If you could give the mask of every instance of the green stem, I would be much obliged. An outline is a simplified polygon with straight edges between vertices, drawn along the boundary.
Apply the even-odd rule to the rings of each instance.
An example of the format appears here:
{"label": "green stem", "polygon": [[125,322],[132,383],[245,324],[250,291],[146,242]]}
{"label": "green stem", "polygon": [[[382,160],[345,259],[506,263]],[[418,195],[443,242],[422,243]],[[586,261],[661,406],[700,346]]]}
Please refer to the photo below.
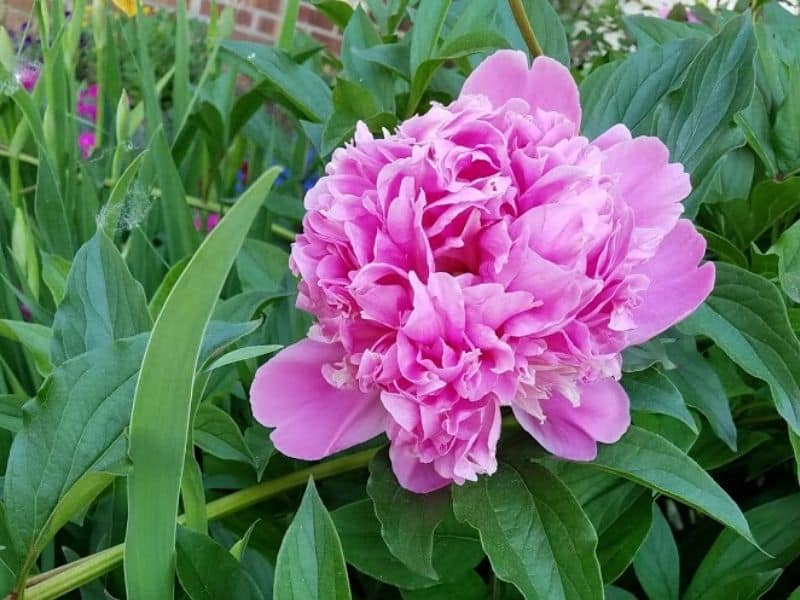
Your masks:
{"label": "green stem", "polygon": [[[208,520],[220,519],[260,503],[269,498],[281,493],[304,485],[310,476],[318,480],[365,467],[378,449],[371,448],[352,454],[329,460],[278,478],[236,492],[208,503],[206,507],[206,515]],[[26,600],[50,600],[61,596],[90,582],[117,567],[123,559],[124,544],[120,544],[95,554],[29,579],[24,596]],[[185,523],[185,517],[182,515],[177,518],[179,523]]]}
{"label": "green stem", "polygon": [[522,0],[509,0],[511,10],[520,32],[533,57],[538,57],[544,54],[533,29],[524,7]]}

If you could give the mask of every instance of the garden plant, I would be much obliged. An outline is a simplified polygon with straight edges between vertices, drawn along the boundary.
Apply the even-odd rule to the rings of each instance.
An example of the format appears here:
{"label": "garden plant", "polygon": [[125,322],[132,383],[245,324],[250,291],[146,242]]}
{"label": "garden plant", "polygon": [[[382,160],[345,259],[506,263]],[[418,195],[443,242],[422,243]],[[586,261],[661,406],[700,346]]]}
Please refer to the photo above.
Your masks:
{"label": "garden plant", "polygon": [[300,0],[287,0],[274,46],[235,39],[235,8],[210,3],[208,22],[189,19],[186,0],[169,12],[135,0],[36,0],[29,22],[0,36],[0,597],[33,600],[57,598],[215,599],[712,599],[800,598],[800,20],[797,3],[770,1],[684,5],[625,16],[616,4],[537,0],[313,0],[308,3],[341,30],[341,51],[332,51],[299,29]]}

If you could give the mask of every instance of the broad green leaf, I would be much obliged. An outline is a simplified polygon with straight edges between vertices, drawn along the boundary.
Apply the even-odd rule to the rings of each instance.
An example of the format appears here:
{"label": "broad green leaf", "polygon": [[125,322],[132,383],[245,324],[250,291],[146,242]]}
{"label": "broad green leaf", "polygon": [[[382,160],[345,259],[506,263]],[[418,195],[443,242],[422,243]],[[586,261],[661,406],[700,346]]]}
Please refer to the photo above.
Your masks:
{"label": "broad green leaf", "polygon": [[642,49],[630,55],[626,59],[602,66],[593,71],[580,85],[581,102],[583,110],[582,132],[590,138],[596,137],[617,123],[623,123],[637,134],[650,133],[652,117],[656,107],[667,94],[679,86],[688,67],[702,46],[702,42],[696,38],[671,42],[663,46],[655,46]]}
{"label": "broad green leaf", "polygon": [[204,451],[224,460],[243,462],[254,466],[254,460],[238,426],[231,416],[225,411],[214,405],[205,402],[200,404],[194,419],[194,443]]}
{"label": "broad green leaf", "polygon": [[70,261],[56,255],[53,255],[42,252],[42,279],[50,291],[54,301],[57,305],[61,303],[67,291],[67,280],[71,265]]}
{"label": "broad green leaf", "polygon": [[286,53],[278,49],[255,43],[239,41],[224,41],[221,46],[223,52],[236,59],[246,72],[251,72],[265,79],[272,86],[297,110],[308,119],[315,122],[324,122],[332,112],[331,92],[323,80],[307,67],[295,64]]}
{"label": "broad green leaf", "polygon": [[0,394],[0,428],[15,434],[22,429],[23,421],[23,406],[29,399],[25,395],[4,394]]}
{"label": "broad green leaf", "polygon": [[777,255],[780,284],[783,291],[794,303],[800,303],[800,220],[782,233],[769,252]]}
{"label": "broad green leaf", "polygon": [[131,419],[129,455],[134,465],[128,480],[128,517],[125,552],[125,571],[128,596],[133,599],[171,598],[173,594],[173,560],[177,506],[189,428],[193,382],[200,355],[204,333],[225,280],[250,226],[280,169],[276,167],[264,173],[240,198],[228,214],[208,236],[192,258],[167,299],[154,326],[142,365],[142,373],[138,381]]}
{"label": "broad green leaf", "polygon": [[652,518],[651,507],[653,500],[648,494],[639,489],[635,501],[617,516],[616,520],[602,531],[598,533],[599,537],[597,555],[601,567],[604,583],[610,583],[619,578],[632,562],[639,551],[646,538],[651,527]]}
{"label": "broad green leaf", "polygon": [[720,157],[733,148],[742,145],[732,128],[734,115],[749,106],[755,86],[754,61],[756,46],[750,15],[740,15],[729,20],[718,34],[709,40],[689,66],[683,84],[662,102],[657,118],[656,132],[670,149],[670,160],[682,163],[697,184]]}
{"label": "broad green leaf", "polygon": [[254,239],[247,239],[244,244],[236,259],[236,271],[244,290],[258,290],[277,291],[285,288],[284,280],[286,276],[289,256],[283,249],[263,241]]}
{"label": "broad green leaf", "polygon": [[670,525],[661,512],[657,504],[653,503],[652,507],[653,515],[652,525],[649,533],[634,561],[634,568],[636,575],[649,598],[657,598],[665,600],[678,600],[680,593],[680,559],[677,546]]}
{"label": "broad green leaf", "polygon": [[14,440],[6,473],[4,494],[10,527],[19,548],[24,549],[29,566],[48,541],[46,534],[55,509],[77,482],[89,473],[96,473],[124,457],[124,430],[128,423],[135,384],[146,342],[146,335],[141,335],[96,349],[68,361],[56,368],[41,389],[37,398],[26,406],[23,427]]}
{"label": "broad green leaf", "polygon": [[770,435],[764,432],[744,430],[739,431],[736,451],[733,451],[709,430],[703,429],[696,443],[692,446],[691,453],[692,458],[706,471],[719,468],[747,454],[756,448],[772,439]]}
{"label": "broad green leaf", "polygon": [[686,424],[672,417],[666,415],[651,413],[633,413],[632,418],[633,424],[640,428],[656,434],[668,441],[685,453],[689,453],[698,437],[699,432],[691,430]]}
{"label": "broad green leaf", "polygon": [[800,55],[791,66],[785,92],[785,99],[776,112],[774,126],[772,132],[772,139],[776,157],[778,170],[784,174],[795,172],[800,168],[800,104],[796,101],[800,93]]}
{"label": "broad green leaf", "polygon": [[791,328],[783,298],[774,284],[758,275],[721,262],[717,267],[716,286],[710,297],[681,325],[681,329],[692,335],[705,335],[713,339],[724,352],[747,373],[767,383],[778,411],[796,433],[800,431],[800,343]]}
{"label": "broad green leaf", "polygon": [[544,467],[531,464],[512,467],[504,462],[494,475],[454,488],[453,503],[456,517],[478,529],[483,547],[489,558],[496,576],[515,585],[527,599],[588,598],[602,596],[602,581],[596,556],[597,538],[592,525],[566,486]]}
{"label": "broad green leaf", "polygon": [[708,552],[692,578],[691,583],[684,596],[685,600],[697,600],[708,597],[710,593],[729,581],[733,583],[743,577],[763,575],[775,569],[787,566],[800,554],[800,520],[796,518],[800,511],[800,495],[795,494],[763,504],[747,512],[747,517],[756,538],[772,557],[763,554],[731,532],[726,530],[721,533]]}
{"label": "broad green leaf", "polygon": [[347,599],[351,598],[342,546],[332,519],[319,497],[312,479],[310,479],[299,508],[283,539],[276,561],[274,587],[274,600],[293,600],[297,598],[312,600],[333,599]]}
{"label": "broad green leaf", "polygon": [[376,515],[381,524],[381,534],[391,552],[402,562],[412,570],[433,579],[439,579],[433,567],[432,558],[434,542],[434,532],[449,511],[450,496],[449,489],[440,490],[427,494],[416,494],[401,487],[392,470],[387,449],[377,454],[370,464],[370,476],[367,486],[367,491],[374,504]]}
{"label": "broad green leaf", "polygon": [[0,319],[0,336],[18,342],[30,352],[34,360],[38,372],[44,376],[50,373],[52,366],[50,360],[50,347],[52,334],[50,328],[34,323],[4,319]]}
{"label": "broad green leaf", "polygon": [[702,512],[734,530],[745,539],[755,543],[746,519],[737,505],[717,483],[690,458],[678,448],[660,436],[634,426],[617,442],[610,445],[600,445],[596,459],[590,464],[661,492]]}
{"label": "broad green leaf", "polygon": [[489,590],[481,577],[474,571],[470,570],[463,576],[456,581],[440,584],[427,588],[412,590],[401,590],[403,600],[452,600],[456,598],[460,600],[485,600],[489,597]]}
{"label": "broad green leaf", "polygon": [[54,317],[51,350],[52,363],[56,366],[87,351],[107,346],[116,340],[132,336],[149,330],[152,325],[144,292],[140,284],[132,277],[116,247],[102,231],[98,231],[76,254],[68,277],[66,294]]}
{"label": "broad green leaf", "polygon": [[696,25],[668,19],[643,15],[628,15],[623,18],[624,25],[640,49],[656,46],[661,46],[678,39],[693,38],[698,38],[705,41],[710,37],[704,29]]}
{"label": "broad green leaf", "polygon": [[703,414],[709,422],[713,431],[731,450],[735,450],[737,445],[737,432],[727,395],[718,375],[702,355],[695,350],[694,339],[685,344],[672,344],[668,349],[668,356],[676,368],[665,372],[666,377],[675,385],[682,395],[685,402]]}
{"label": "broad green leaf", "polygon": [[433,567],[441,577],[441,583],[412,571],[390,552],[381,535],[381,526],[375,514],[373,503],[368,499],[349,504],[333,511],[332,516],[341,540],[347,562],[360,571],[379,581],[405,589],[421,589],[457,580],[479,563],[484,557],[477,535],[471,527],[458,523],[451,517],[445,520],[437,529],[434,536]]}
{"label": "broad green leaf", "polygon": [[176,538],[176,568],[179,581],[191,600],[218,600],[222,598],[232,598],[246,600],[262,600],[264,596],[240,562],[228,551],[207,535],[179,526]]}
{"label": "broad green leaf", "polygon": [[424,2],[419,5],[416,14],[414,24],[411,30],[410,57],[410,72],[413,79],[423,62],[434,57],[445,20],[451,5],[451,0],[440,0],[436,2]]}
{"label": "broad green leaf", "polygon": [[386,68],[363,57],[358,51],[380,45],[382,41],[366,12],[358,5],[354,13],[348,5],[352,15],[343,31],[341,58],[344,67],[343,75],[352,81],[361,83],[368,88],[383,110],[394,112],[395,105],[394,88],[394,80],[391,72]]}
{"label": "broad green leaf", "polygon": [[207,372],[239,362],[253,358],[259,357],[276,352],[282,348],[282,345],[266,345],[250,346],[237,349],[227,353],[214,361],[203,370]]}
{"label": "broad green leaf", "polygon": [[727,203],[720,207],[726,216],[726,221],[730,229],[727,237],[738,238],[739,247],[746,248],[782,219],[794,214],[800,206],[800,177],[793,177],[782,181],[764,180],[757,184],[750,195],[749,199]]}
{"label": "broad green leaf", "polygon": [[671,416],[683,422],[693,431],[697,432],[697,426],[685,403],[680,391],[672,384],[668,378],[656,369],[646,369],[648,370],[627,374],[621,381],[630,399],[632,410]]}
{"label": "broad green leaf", "polygon": [[256,468],[258,479],[261,480],[264,471],[275,451],[274,445],[269,437],[270,431],[257,423],[245,429],[244,438],[250,452],[253,457]]}
{"label": "broad green leaf", "polygon": [[757,88],[750,105],[746,109],[735,116],[735,121],[742,129],[749,145],[762,161],[769,177],[774,177],[778,171],[775,154],[772,144],[771,135],[772,128],[769,114],[762,91]]}
{"label": "broad green leaf", "polygon": [[327,16],[335,25],[342,29],[346,28],[354,14],[353,8],[348,2],[341,0],[310,0],[312,5]]}
{"label": "broad green leaf", "polygon": [[22,562],[23,558],[14,546],[14,542],[8,527],[8,522],[6,512],[2,503],[0,503],[0,594],[4,594],[8,595],[12,592],[16,578],[16,573]]}

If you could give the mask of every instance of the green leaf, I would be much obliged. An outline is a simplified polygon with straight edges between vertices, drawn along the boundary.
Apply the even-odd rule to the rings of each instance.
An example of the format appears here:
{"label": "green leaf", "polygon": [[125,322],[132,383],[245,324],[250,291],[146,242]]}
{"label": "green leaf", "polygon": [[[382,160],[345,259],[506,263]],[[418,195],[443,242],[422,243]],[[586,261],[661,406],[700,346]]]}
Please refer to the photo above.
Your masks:
{"label": "green leaf", "polygon": [[621,576],[631,563],[645,540],[651,527],[652,518],[651,507],[653,500],[648,494],[639,493],[635,501],[619,514],[614,523],[607,527],[599,534],[598,549],[597,553],[603,576],[604,583],[611,583]]}
{"label": "green leaf", "polygon": [[[89,352],[68,361],[56,368],[41,389],[36,399],[26,405],[23,428],[14,439],[6,472],[4,496],[11,530],[19,548],[23,549],[29,566],[49,540],[47,535],[53,533],[49,524],[58,505],[87,473],[97,473],[124,457],[124,430],[128,422],[136,379],[146,343],[146,335],[140,335]],[[84,479],[83,486],[93,482]],[[76,510],[84,508],[80,506],[72,506]]]}
{"label": "green leaf", "polygon": [[697,426],[685,403],[680,391],[672,384],[668,378],[656,369],[646,369],[648,370],[627,374],[622,380],[622,384],[629,396],[632,410],[671,416],[686,424],[692,431],[697,432]]}
{"label": "green leaf", "polygon": [[449,11],[452,0],[441,0],[436,2],[424,2],[419,4],[411,32],[410,55],[410,71],[413,79],[423,62],[433,57],[435,53],[446,17]]}
{"label": "green leaf", "polygon": [[167,299],[154,326],[144,357],[131,417],[129,454],[134,466],[128,481],[128,517],[125,552],[126,587],[130,598],[171,598],[173,593],[173,560],[177,506],[190,422],[192,390],[204,333],[225,280],[249,228],[280,169],[276,167],[264,173],[239,199],[228,214],[208,236],[192,258]]}
{"label": "green leaf", "polygon": [[731,229],[728,237],[737,237],[739,241],[739,247],[745,248],[757,239],[782,219],[793,214],[800,206],[800,177],[793,177],[782,181],[764,180],[757,184],[750,195],[749,199],[727,203],[721,206]]}
{"label": "green leaf", "polygon": [[343,0],[311,0],[312,5],[327,16],[331,21],[341,29],[345,29],[349,23],[354,13],[352,6]]}
{"label": "green leaf", "polygon": [[348,20],[343,32],[341,58],[344,67],[343,75],[352,81],[361,83],[368,88],[374,97],[380,103],[380,108],[391,112],[395,110],[394,80],[390,70],[363,57],[359,51],[378,46],[382,43],[381,38],[364,10],[358,5],[354,11],[346,4],[353,17]]}
{"label": "green leaf", "polygon": [[707,32],[696,25],[668,19],[643,15],[629,15],[622,18],[623,22],[630,35],[636,42],[639,48],[647,48],[651,46],[662,46],[674,40],[689,38],[698,38],[706,41],[709,37]]}
{"label": "green leaf", "polygon": [[414,590],[401,590],[403,600],[451,600],[455,598],[459,600],[485,600],[490,597],[488,589],[482,578],[474,571],[467,571],[465,575],[453,582],[439,584],[431,587]]}
{"label": "green leaf", "polygon": [[390,552],[381,535],[381,527],[371,501],[366,499],[341,507],[333,512],[332,516],[341,540],[347,562],[360,571],[381,582],[406,589],[417,589],[428,588],[443,582],[448,583],[457,580],[481,561],[484,555],[475,531],[471,527],[458,523],[450,516],[437,529],[434,536],[433,567],[441,577],[441,582],[428,578],[412,571]]}
{"label": "green leaf", "polygon": [[698,410],[705,416],[715,434],[732,450],[736,450],[737,442],[737,432],[727,395],[718,375],[704,357],[696,351],[693,339],[686,344],[672,344],[666,352],[676,368],[665,372],[666,377],[677,387],[686,403]]}
{"label": "green leaf", "polygon": [[211,538],[201,533],[179,526],[176,538],[176,548],[177,552],[176,567],[179,581],[191,600],[218,600],[222,598],[233,598],[245,600],[262,600],[264,596],[240,562],[228,551]]}
{"label": "green leaf", "polygon": [[98,231],[76,254],[68,277],[66,294],[54,317],[51,351],[52,362],[56,366],[71,358],[90,350],[104,347],[117,340],[133,336],[149,330],[152,325],[144,292],[140,284],[132,277],[116,247],[102,231]]}
{"label": "green leaf", "polygon": [[[697,569],[684,596],[685,600],[697,600],[704,598],[727,582],[737,582],[740,578],[763,575],[769,573],[775,569],[787,566],[800,554],[800,520],[796,518],[800,511],[800,495],[795,494],[763,504],[747,512],[747,517],[752,526],[753,532],[764,548],[772,557],[764,555],[729,531],[723,531],[714,543]],[[725,589],[736,590],[732,586]],[[758,598],[756,594],[748,597]]]}
{"label": "green leaf", "polygon": [[274,600],[293,600],[297,598],[312,600],[319,599],[347,599],[351,597],[342,547],[334,524],[318,495],[312,479],[310,478],[300,506],[283,539],[276,561],[274,585]]}
{"label": "green leaf", "polygon": [[159,127],[150,142],[150,152],[147,157],[154,163],[155,170],[160,187],[160,197],[157,202],[166,236],[165,243],[170,266],[174,264],[183,258],[192,254],[199,244],[199,233],[195,230],[191,211],[186,201],[186,196],[178,169],[172,157],[171,148],[166,138],[163,128]]}
{"label": "green leaf", "polygon": [[661,492],[706,514],[740,534],[745,539],[755,544],[747,522],[737,505],[717,483],[690,458],[670,442],[651,432],[632,426],[619,441],[611,445],[602,445],[598,450],[597,458],[590,464]]}
{"label": "green leaf", "polygon": [[800,104],[796,101],[800,93],[800,57],[790,66],[784,101],[776,111],[774,126],[772,132],[772,139],[779,172],[786,174],[794,172],[800,169]]}
{"label": "green leaf", "polygon": [[667,94],[680,85],[688,67],[703,45],[697,38],[672,42],[663,46],[655,46],[642,49],[630,55],[626,59],[601,66],[592,72],[580,85],[581,104],[583,109],[582,128],[584,134],[593,139],[617,123],[624,123],[636,134],[650,133],[653,114],[657,106]]}
{"label": "green leaf", "polygon": [[389,459],[388,452],[385,448],[375,456],[370,464],[370,476],[367,486],[367,491],[374,504],[376,515],[381,524],[381,534],[391,552],[402,562],[412,570],[433,579],[439,579],[433,567],[432,558],[434,542],[434,532],[449,511],[450,494],[447,488],[427,494],[416,494],[401,487],[393,473]]}
{"label": "green leaf", "polygon": [[239,561],[241,561],[243,555],[246,550],[252,535],[260,520],[256,520],[248,527],[243,536],[232,545],[229,551],[231,555]]}
{"label": "green leaf", "polygon": [[800,430],[800,344],[791,327],[783,299],[774,284],[760,276],[721,262],[717,267],[716,284],[711,296],[679,327],[690,335],[707,335],[743,370],[767,383],[778,411],[797,434]]}
{"label": "green leaf", "polygon": [[768,252],[778,256],[778,266],[780,285],[785,294],[796,303],[800,303],[800,220],[783,232]]}
{"label": "green leaf", "polygon": [[765,102],[764,95],[761,90],[756,89],[752,101],[746,109],[735,116],[736,123],[742,128],[748,144],[759,157],[764,164],[767,174],[771,178],[777,174],[778,169],[774,150],[772,146],[770,116]]}
{"label": "green leaf", "polygon": [[57,305],[61,303],[66,293],[67,287],[67,280],[71,265],[70,261],[55,255],[52,255],[42,251],[42,278],[50,291],[54,301]]}
{"label": "green leaf", "polygon": [[289,256],[283,249],[263,241],[254,239],[247,239],[244,244],[236,259],[236,271],[244,290],[264,290],[272,292],[285,289],[283,282],[286,275]]}
{"label": "green leaf", "polygon": [[666,600],[678,600],[680,593],[680,563],[678,549],[670,526],[656,503],[652,504],[653,515],[652,526],[646,540],[634,560],[634,570],[648,597]]}
{"label": "green leaf", "polygon": [[755,84],[754,61],[756,46],[750,15],[736,16],[729,20],[718,34],[708,41],[690,65],[683,84],[662,102],[657,119],[656,134],[670,147],[670,160],[682,163],[696,185],[720,157],[733,148],[743,144],[733,130],[733,116],[750,104]]}
{"label": "green leaf", "polygon": [[455,488],[453,498],[455,516],[479,530],[482,544],[497,577],[513,584],[529,599],[583,598],[602,597],[602,581],[596,555],[597,537],[591,524],[574,497],[559,479],[543,467],[531,464],[512,467],[504,462],[495,474]]}
{"label": "green leaf", "polygon": [[200,404],[194,419],[194,443],[204,451],[224,460],[236,461],[254,465],[254,460],[238,426],[229,414],[215,405],[205,402]]}
{"label": "green leaf", "polygon": [[113,240],[119,226],[119,222],[125,203],[125,198],[131,185],[133,182],[143,158],[146,156],[147,150],[146,149],[134,158],[116,182],[103,209],[101,216],[101,227],[108,237]]}
{"label": "green leaf", "polygon": [[218,359],[214,361],[203,370],[207,372],[239,362],[253,358],[259,357],[276,352],[284,346],[272,344],[274,345],[266,345],[250,346],[234,350],[225,354]]}
{"label": "green leaf", "polygon": [[4,319],[0,319],[0,336],[18,342],[30,352],[34,360],[38,372],[44,376],[50,373],[52,366],[50,360],[50,347],[52,335],[50,328],[34,323]]}
{"label": "green leaf", "polygon": [[250,42],[236,41],[225,41],[220,45],[223,52],[234,58],[245,71],[253,73],[261,77],[279,92],[287,101],[292,106],[308,119],[314,122],[325,122],[332,112],[331,92],[323,80],[311,70],[294,62],[286,53],[276,48]]}

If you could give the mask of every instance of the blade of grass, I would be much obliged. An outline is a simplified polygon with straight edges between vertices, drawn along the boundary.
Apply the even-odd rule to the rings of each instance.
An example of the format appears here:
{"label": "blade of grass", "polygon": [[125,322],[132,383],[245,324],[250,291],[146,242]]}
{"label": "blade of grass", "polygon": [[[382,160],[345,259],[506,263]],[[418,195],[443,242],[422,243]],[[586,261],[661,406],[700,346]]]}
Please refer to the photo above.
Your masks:
{"label": "blade of grass", "polygon": [[288,52],[292,50],[295,29],[299,12],[299,0],[287,0],[282,20],[277,44],[278,48]]}
{"label": "blade of grass", "polygon": [[128,597],[132,600],[173,597],[175,531],[179,494],[189,429],[193,382],[203,336],[220,292],[237,253],[268,191],[280,172],[276,166],[263,174],[244,194],[196,252],[170,294],[155,324],[144,358],[136,392],[131,420],[129,453],[133,466],[128,482],[129,516],[127,526],[125,558],[125,575]]}
{"label": "blade of grass", "polygon": [[175,74],[173,80],[173,108],[176,122],[182,122],[189,105],[189,59],[190,43],[189,26],[186,8],[186,0],[178,0],[176,8],[176,34],[175,57]]}

